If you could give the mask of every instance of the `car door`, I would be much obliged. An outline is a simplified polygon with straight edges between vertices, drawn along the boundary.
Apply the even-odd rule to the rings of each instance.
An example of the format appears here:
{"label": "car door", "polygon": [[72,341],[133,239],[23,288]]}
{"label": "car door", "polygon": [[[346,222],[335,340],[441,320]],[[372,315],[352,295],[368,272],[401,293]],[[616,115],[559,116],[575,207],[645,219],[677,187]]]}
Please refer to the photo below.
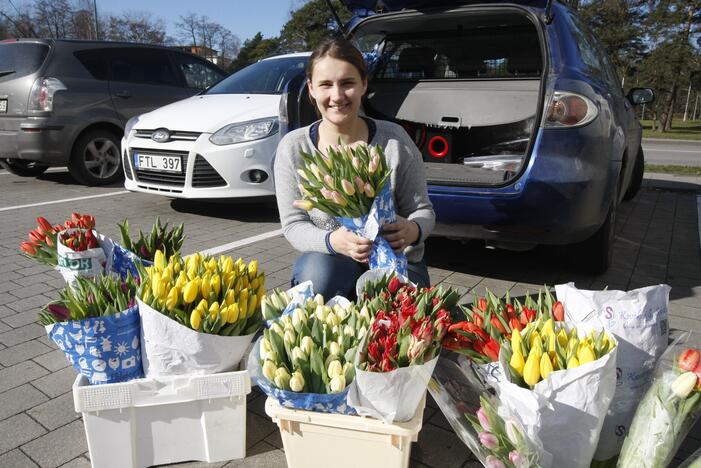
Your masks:
{"label": "car door", "polygon": [[177,71],[182,75],[185,85],[193,90],[200,91],[208,88],[221,80],[227,76],[225,72],[211,63],[196,56],[178,52],[174,52],[173,57]]}
{"label": "car door", "polygon": [[172,64],[167,50],[143,47],[125,47],[111,49],[109,53],[110,91],[115,108],[123,124],[131,117],[147,112],[195,94],[196,90],[183,86],[181,81]]}

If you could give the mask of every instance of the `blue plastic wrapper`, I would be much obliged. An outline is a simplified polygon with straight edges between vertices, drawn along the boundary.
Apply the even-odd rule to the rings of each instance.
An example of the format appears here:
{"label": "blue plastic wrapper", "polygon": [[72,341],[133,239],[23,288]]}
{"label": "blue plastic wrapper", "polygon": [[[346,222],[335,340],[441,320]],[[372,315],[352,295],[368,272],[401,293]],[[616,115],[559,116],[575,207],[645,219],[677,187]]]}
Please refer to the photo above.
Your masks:
{"label": "blue plastic wrapper", "polygon": [[139,307],[135,306],[114,315],[56,323],[45,327],[49,337],[64,353],[68,360],[79,373],[87,377],[91,384],[103,384],[123,382],[144,376],[141,355]]}
{"label": "blue plastic wrapper", "polygon": [[132,277],[137,277],[139,276],[136,263],[141,263],[146,266],[151,266],[153,262],[139,258],[136,254],[128,250],[119,244],[113,241],[113,246],[111,260],[109,267],[110,271],[119,274],[121,278],[126,278],[127,273],[131,273]]}
{"label": "blue plastic wrapper", "polygon": [[[314,297],[313,286],[312,281],[305,281],[286,291],[286,293],[291,299],[288,304],[282,312],[281,316],[292,314],[296,307],[305,303],[307,299]],[[269,328],[275,320],[265,320],[264,324],[266,328]]]}
{"label": "blue plastic wrapper", "polygon": [[325,413],[330,413],[350,415],[355,415],[357,414],[353,408],[348,405],[347,400],[347,396],[350,386],[346,387],[343,392],[331,394],[302,393],[282,390],[273,386],[269,380],[263,375],[260,363],[260,345],[261,337],[256,342],[252,351],[249,356],[247,368],[252,380],[254,380],[263,392],[277,401],[279,405],[287,408]]}
{"label": "blue plastic wrapper", "polygon": [[345,227],[351,231],[367,239],[373,240],[373,244],[369,259],[369,269],[388,268],[395,271],[404,276],[408,276],[407,260],[404,254],[396,254],[386,239],[379,234],[384,224],[396,222],[397,218],[389,181],[388,181],[375,199],[368,214],[358,218],[338,217],[337,220]]}

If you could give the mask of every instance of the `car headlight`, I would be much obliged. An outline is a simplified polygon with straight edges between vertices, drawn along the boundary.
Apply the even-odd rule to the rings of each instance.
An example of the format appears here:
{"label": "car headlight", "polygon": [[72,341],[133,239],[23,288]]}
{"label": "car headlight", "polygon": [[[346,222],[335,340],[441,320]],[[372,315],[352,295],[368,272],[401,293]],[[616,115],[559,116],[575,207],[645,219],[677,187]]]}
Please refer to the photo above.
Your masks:
{"label": "car headlight", "polygon": [[128,120],[125,126],[124,132],[124,136],[127,138],[131,131],[138,122],[139,120],[139,116],[134,116]]}
{"label": "car headlight", "polygon": [[279,128],[279,123],[277,118],[267,118],[241,123],[230,124],[220,129],[210,136],[209,141],[216,145],[226,145],[243,142],[256,140],[268,137],[276,133]]}

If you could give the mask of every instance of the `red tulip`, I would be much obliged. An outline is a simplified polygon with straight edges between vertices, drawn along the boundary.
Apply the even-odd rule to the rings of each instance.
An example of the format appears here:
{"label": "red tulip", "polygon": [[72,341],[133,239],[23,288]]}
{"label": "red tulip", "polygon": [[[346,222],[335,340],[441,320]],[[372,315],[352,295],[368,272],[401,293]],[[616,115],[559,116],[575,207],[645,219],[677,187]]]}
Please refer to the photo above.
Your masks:
{"label": "red tulip", "polygon": [[678,358],[678,364],[679,368],[683,371],[694,371],[699,365],[701,359],[701,355],[698,350],[694,349],[686,349]]}
{"label": "red tulip", "polygon": [[391,294],[395,294],[401,285],[401,284],[398,277],[394,276],[390,281],[387,288],[388,290]]}
{"label": "red tulip", "polygon": [[24,241],[20,245],[21,250],[30,255],[35,255],[37,252],[35,247],[32,243]]}
{"label": "red tulip", "polygon": [[39,217],[35,219],[38,224],[38,226],[42,227],[45,232],[50,232],[53,228],[53,226],[43,217]]}
{"label": "red tulip", "polygon": [[556,321],[564,321],[565,313],[564,306],[561,301],[557,301],[553,306],[552,310],[554,319]]}
{"label": "red tulip", "polygon": [[30,239],[34,245],[37,245],[45,240],[45,235],[40,233],[36,231],[30,231],[29,236]]}
{"label": "red tulip", "polygon": [[483,298],[479,298],[478,305],[478,309],[483,312],[485,312],[487,309],[488,303],[486,299],[486,298],[481,297]]}

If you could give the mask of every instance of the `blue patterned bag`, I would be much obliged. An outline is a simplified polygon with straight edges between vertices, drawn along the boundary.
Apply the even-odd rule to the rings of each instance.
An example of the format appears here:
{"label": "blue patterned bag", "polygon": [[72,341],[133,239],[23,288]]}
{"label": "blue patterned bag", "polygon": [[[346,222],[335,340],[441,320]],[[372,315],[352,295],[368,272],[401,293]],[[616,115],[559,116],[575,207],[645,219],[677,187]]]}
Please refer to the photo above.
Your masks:
{"label": "blue patterned bag", "polygon": [[143,260],[134,253],[128,250],[116,242],[112,241],[113,245],[111,257],[108,266],[109,271],[119,274],[124,279],[130,271],[132,277],[139,277],[136,265],[137,262],[147,266],[153,265],[153,262],[147,260]]}
{"label": "blue patterned bag", "polygon": [[111,315],[57,323],[46,326],[47,335],[64,353],[68,360],[79,373],[86,376],[91,384],[103,384],[123,382],[144,376],[141,357],[140,322],[138,307],[134,306],[124,311]]}
{"label": "blue patterned bag", "polygon": [[388,268],[395,271],[404,276],[408,276],[407,260],[405,254],[395,254],[388,241],[379,234],[384,224],[396,222],[397,218],[389,181],[387,182],[374,200],[368,215],[357,218],[337,217],[338,222],[351,231],[365,238],[373,240],[373,244],[369,259],[369,269]]}
{"label": "blue patterned bag", "polygon": [[347,404],[347,396],[350,386],[346,387],[343,392],[331,394],[302,393],[282,390],[276,387],[263,375],[260,363],[260,347],[261,337],[256,342],[251,353],[249,355],[247,368],[252,380],[256,382],[263,392],[277,401],[280,406],[293,409],[319,412],[324,413],[331,413],[351,415],[356,415],[355,410]]}

